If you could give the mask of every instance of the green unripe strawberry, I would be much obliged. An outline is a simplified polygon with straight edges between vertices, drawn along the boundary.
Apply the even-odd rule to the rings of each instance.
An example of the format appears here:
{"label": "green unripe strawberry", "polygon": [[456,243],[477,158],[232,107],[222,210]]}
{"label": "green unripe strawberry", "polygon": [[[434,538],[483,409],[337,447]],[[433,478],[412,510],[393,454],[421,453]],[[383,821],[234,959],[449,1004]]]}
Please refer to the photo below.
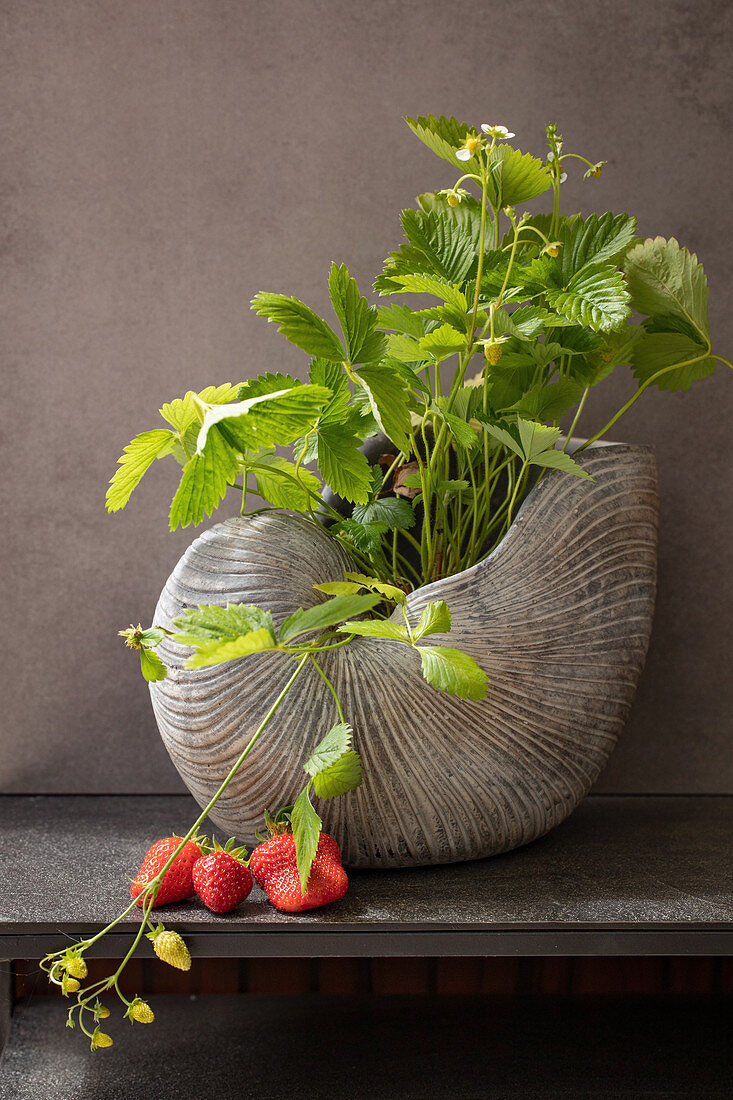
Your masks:
{"label": "green unripe strawberry", "polygon": [[143,1023],[152,1023],[155,1017],[153,1012],[149,1005],[140,998],[135,998],[126,1011],[124,1015],[132,1021]]}
{"label": "green unripe strawberry", "polygon": [[153,947],[156,954],[161,960],[182,971],[188,971],[191,966],[191,957],[184,940],[178,933],[166,929],[160,923],[153,932],[148,933],[147,937],[153,942]]}

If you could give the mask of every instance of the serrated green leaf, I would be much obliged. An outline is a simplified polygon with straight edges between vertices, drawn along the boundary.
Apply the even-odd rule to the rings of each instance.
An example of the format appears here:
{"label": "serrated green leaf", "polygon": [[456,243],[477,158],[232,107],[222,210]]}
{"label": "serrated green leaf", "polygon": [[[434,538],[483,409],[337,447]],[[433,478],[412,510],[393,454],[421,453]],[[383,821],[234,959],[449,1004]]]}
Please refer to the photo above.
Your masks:
{"label": "serrated green leaf", "polygon": [[296,855],[296,862],[300,881],[301,893],[305,894],[313,861],[317,852],[322,826],[322,821],[310,802],[309,787],[306,787],[298,797],[291,812],[291,819]]}
{"label": "serrated green leaf", "polygon": [[193,391],[188,391],[183,398],[174,400],[165,405],[159,410],[162,417],[178,432],[182,435],[194,424],[198,422],[196,399],[206,404],[221,404],[233,401],[237,395],[240,384],[225,383],[217,387],[211,386],[206,388],[196,395]]}
{"label": "serrated green leaf", "polygon": [[434,295],[461,312],[465,314],[469,307],[466,298],[459,286],[439,277],[420,273],[407,275],[394,275],[394,280],[401,288],[401,292],[405,292]]}
{"label": "serrated green leaf", "polygon": [[551,187],[551,178],[547,167],[542,161],[507,144],[499,143],[494,147],[490,159],[490,173],[488,191],[488,199],[493,208],[498,209],[530,200],[547,190]]}
{"label": "serrated green leaf", "polygon": [[555,445],[560,435],[560,429],[539,424],[533,421],[527,421],[518,417],[517,423],[520,439],[525,458],[530,461],[541,452]]}
{"label": "serrated green leaf", "polygon": [[274,638],[274,627],[271,613],[253,605],[229,603],[224,607],[215,604],[200,605],[196,608],[188,608],[172,621],[178,632],[173,640],[181,644],[193,646],[200,643],[227,641],[259,629],[268,629]]}
{"label": "serrated green leaf", "polygon": [[423,354],[419,342],[414,337],[401,333],[396,334],[390,334],[387,338],[389,354],[399,361],[406,363],[414,363],[426,361],[427,356]]}
{"label": "serrated green leaf", "polygon": [[299,299],[276,293],[259,292],[252,301],[252,309],[259,315],[276,324],[280,333],[302,350],[309,354],[341,362],[344,357],[344,351],[336,335],[327,323]]}
{"label": "serrated green leaf", "polygon": [[327,799],[343,795],[358,788],[362,780],[362,773],[361,760],[355,750],[349,749],[343,754],[328,768],[320,772],[314,777],[313,788],[317,797]]}
{"label": "serrated green leaf", "polygon": [[405,500],[393,496],[379,498],[365,505],[356,505],[352,512],[352,518],[360,523],[368,523],[376,521],[384,522],[389,529],[396,529],[403,530],[412,527],[415,522],[414,513],[409,503]]}
{"label": "serrated green leaf", "polygon": [[446,425],[458,444],[466,449],[471,450],[478,445],[478,438],[472,427],[458,416],[447,410],[448,399],[444,397],[436,397],[430,408]]}
{"label": "serrated green leaf", "polygon": [[380,521],[363,524],[351,519],[345,519],[338,522],[332,529],[332,533],[338,533],[347,537],[358,551],[371,558],[373,563],[379,568],[387,569],[381,544],[381,537],[388,529],[385,523]]}
{"label": "serrated green leaf", "polygon": [[353,581],[332,581],[312,585],[314,588],[330,596],[339,596],[355,594],[363,591],[363,585]]}
{"label": "serrated green leaf", "polygon": [[437,689],[463,699],[481,700],[486,696],[488,677],[471,656],[456,649],[445,647],[428,647],[418,646],[417,650],[420,655],[423,675],[426,681]]}
{"label": "serrated green leaf", "polygon": [[199,523],[216,509],[226,493],[228,486],[235,482],[239,466],[237,455],[215,427],[209,434],[202,451],[194,455],[184,467],[180,484],[171,504],[169,519],[170,530]]}
{"label": "serrated green leaf", "polygon": [[461,285],[467,276],[475,260],[475,248],[473,240],[464,229],[446,215],[438,212],[427,213],[408,209],[402,212],[402,222],[409,244],[400,246],[399,251],[390,253],[383,273],[375,280],[374,289],[381,294],[400,292],[403,288],[394,281],[394,277],[418,273],[438,276],[450,284]]}
{"label": "serrated green leaf", "polygon": [[377,321],[377,312],[360,293],[356,281],[351,277],[345,264],[338,266],[333,262],[329,277],[329,291],[333,307],[343,331],[347,350],[347,360],[353,364],[368,362],[382,358],[386,348],[386,343],[383,335],[375,332]]}
{"label": "serrated green leaf", "polygon": [[702,265],[698,263],[696,255],[681,247],[675,239],[658,237],[641,242],[627,253],[624,266],[633,309],[650,316],[670,314],[681,317],[694,326],[705,344],[709,343],[708,302],[707,282]]}
{"label": "serrated green leaf", "polygon": [[[401,221],[406,236],[412,247],[424,256],[429,266],[426,270],[451,284],[461,285],[474,262],[475,252],[473,240],[454,220],[439,212],[426,214],[422,211],[407,209],[402,212]],[[395,274],[409,274],[409,272]]]}
{"label": "serrated green leaf", "polygon": [[458,331],[449,324],[442,324],[438,327],[420,339],[419,343],[422,359],[429,357],[437,363],[462,350],[466,347],[467,335]]}
{"label": "serrated green leaf", "polygon": [[564,472],[569,473],[587,480],[592,480],[592,477],[572,459],[570,455],[561,451],[553,449],[549,449],[533,456],[529,464],[542,467],[557,468]]}
{"label": "serrated green leaf", "polygon": [[624,213],[615,216],[608,212],[599,217],[595,213],[585,219],[579,216],[561,225],[558,238],[562,246],[558,260],[563,286],[567,286],[573,276],[589,263],[616,260],[634,240],[636,228],[636,219]]}
{"label": "serrated green leaf", "polygon": [[168,674],[168,670],[162,660],[154,650],[142,647],[140,651],[141,672],[145,680],[149,682],[157,682],[166,678]]}
{"label": "serrated green leaf", "polygon": [[549,304],[571,321],[588,326],[598,331],[607,331],[621,327],[629,315],[629,295],[622,276],[611,263],[589,264],[572,277],[564,290],[548,287],[546,293]]}
{"label": "serrated green leaf", "polygon": [[[298,387],[303,384],[299,379],[277,372],[268,372],[241,383],[236,396],[241,401],[248,401],[256,397],[269,396]],[[220,405],[226,402],[219,402]]]}
{"label": "serrated green leaf", "polygon": [[552,383],[534,385],[512,408],[519,416],[532,418],[539,421],[557,420],[578,403],[585,387],[580,381],[564,378]]}
{"label": "serrated green leaf", "polygon": [[359,449],[360,441],[349,428],[333,423],[318,426],[318,463],[321,474],[332,490],[344,499],[352,503],[365,504],[370,500],[371,478],[371,471],[369,463]]}
{"label": "serrated green leaf", "polygon": [[[321,483],[318,477],[301,466],[300,469],[279,455],[259,455],[256,459],[258,467],[267,466],[267,472],[260,468],[254,471],[258,494],[274,507],[300,512],[306,512],[313,509],[321,489]],[[294,483],[294,479],[301,485]]]}
{"label": "serrated green leaf", "polygon": [[[666,369],[665,373],[652,384],[661,389],[675,392],[688,390],[693,382],[709,376],[716,370],[717,362],[706,353],[710,350],[678,332],[646,332],[634,346],[632,370],[641,385],[659,371]],[[681,364],[675,369],[670,369],[676,364]]]}
{"label": "serrated green leaf", "polygon": [[106,509],[111,513],[119,511],[125,507],[132,493],[152,463],[157,459],[169,454],[176,442],[175,434],[167,429],[155,429],[138,435],[125,447],[123,453],[118,461],[119,465],[110,482],[106,495]]}
{"label": "serrated green leaf", "polygon": [[408,404],[408,392],[402,377],[395,371],[384,364],[363,366],[355,376],[366,393],[372,413],[379,427],[402,453],[409,457],[412,449],[409,438],[411,426]]}
{"label": "serrated green leaf", "polygon": [[466,422],[473,418],[475,412],[480,410],[482,402],[482,394],[480,386],[464,385],[453,395],[453,404],[452,408],[456,415]]}
{"label": "serrated green leaf", "polygon": [[[643,334],[643,330],[640,326],[627,324],[623,328],[603,335],[598,345],[585,353],[570,360],[569,367],[570,374],[585,387],[593,386],[606,377],[619,365],[628,365],[632,363],[634,346]],[[575,332],[581,333],[587,330],[576,328]]]}
{"label": "serrated green leaf", "polygon": [[450,206],[445,195],[435,192],[430,192],[417,195],[417,201],[422,210],[426,213],[437,212],[460,227],[472,241],[474,246],[474,252],[478,252],[481,232],[481,203],[472,195],[464,195],[457,207]]}
{"label": "serrated green leaf", "polygon": [[309,374],[309,380],[312,385],[321,386],[331,391],[331,397],[321,410],[318,419],[319,425],[332,423],[343,424],[348,415],[348,408],[351,398],[351,391],[349,383],[341,363],[323,359],[316,359],[311,362]]}
{"label": "serrated green leaf", "polygon": [[423,609],[417,626],[413,631],[413,640],[417,641],[430,634],[451,632],[451,615],[448,605],[444,600],[428,603]]}
{"label": "serrated green leaf", "polygon": [[276,648],[273,622],[271,613],[251,605],[229,603],[225,608],[218,605],[201,605],[196,609],[188,609],[173,620],[178,632],[172,638],[176,643],[194,648],[197,652],[189,658],[186,664],[186,668],[201,668],[251,654]]}
{"label": "serrated green leaf", "polygon": [[229,640],[217,642],[201,642],[196,644],[196,652],[184,662],[187,669],[197,669],[222,663],[260,652],[271,651],[277,648],[277,644],[273,638],[271,630],[263,627]]}
{"label": "serrated green leaf", "polygon": [[414,118],[406,117],[405,121],[416,136],[436,155],[464,173],[469,172],[478,172],[480,168],[478,159],[475,155],[466,161],[457,159],[455,153],[464,144],[466,136],[469,132],[476,134],[475,130],[467,124],[458,122],[454,117],[436,116],[430,115]]}
{"label": "serrated green leaf", "polygon": [[359,636],[379,638],[397,641],[410,645],[410,639],[405,626],[388,620],[369,620],[365,621],[348,621],[337,628],[339,633],[354,634]]}
{"label": "serrated green leaf", "polygon": [[207,409],[197,440],[197,452],[201,451],[212,428],[216,426],[232,447],[242,452],[269,446],[285,445],[309,430],[332,397],[331,391],[322,386],[298,383],[288,389],[257,394],[237,403],[214,406]]}
{"label": "serrated green leaf", "polygon": [[334,725],[319,743],[305,764],[304,769],[309,776],[313,777],[331,766],[346,752],[350,749],[353,732],[352,727],[344,722]]}
{"label": "serrated green leaf", "polygon": [[390,601],[400,604],[405,602],[406,594],[400,589],[393,585],[381,581],[377,578],[367,576],[363,574],[355,572],[347,572],[343,575],[351,581],[359,584],[381,594]]}
{"label": "serrated green leaf", "polygon": [[521,340],[531,340],[537,337],[542,330],[555,324],[565,324],[565,320],[558,318],[541,307],[533,306],[524,306],[516,309],[510,314],[501,308],[494,313],[494,330],[497,335],[508,334],[514,336]]}
{"label": "serrated green leaf", "polygon": [[377,310],[378,323],[382,329],[389,330],[418,339],[425,334],[425,322],[423,318],[406,306],[396,304],[388,307],[382,307]]}
{"label": "serrated green leaf", "polygon": [[486,417],[478,416],[477,419],[488,433],[499,442],[521,458],[525,457],[521,443],[505,428],[491,422]]}
{"label": "serrated green leaf", "polygon": [[[458,310],[451,306],[443,305],[430,307],[420,310],[420,315],[427,320],[436,322],[436,327],[445,324],[463,334],[467,333],[470,323],[471,314]],[[464,335],[464,344],[467,343],[467,336]],[[436,330],[432,328],[431,332]]]}
{"label": "serrated green leaf", "polygon": [[337,596],[307,609],[299,609],[285,619],[280,629],[279,638],[282,643],[290,642],[294,638],[304,633],[324,629],[369,610],[379,602],[379,597],[375,595],[348,595]]}

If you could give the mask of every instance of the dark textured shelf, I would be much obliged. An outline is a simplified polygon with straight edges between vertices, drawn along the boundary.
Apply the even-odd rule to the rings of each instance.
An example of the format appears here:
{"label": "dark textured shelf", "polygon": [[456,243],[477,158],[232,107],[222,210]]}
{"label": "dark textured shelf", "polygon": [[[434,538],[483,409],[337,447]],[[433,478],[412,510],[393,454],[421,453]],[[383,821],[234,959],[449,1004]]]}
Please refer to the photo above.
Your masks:
{"label": "dark textured shelf", "polygon": [[[729,954],[733,946],[733,797],[613,797],[589,797],[564,824],[532,845],[502,856],[464,864],[403,871],[352,873],[349,894],[336,905],[292,917],[277,913],[258,889],[232,914],[219,918],[194,901],[160,910],[167,924],[186,932],[193,954],[214,956],[556,954]],[[0,947],[5,958],[31,958],[56,947],[65,936],[86,935],[112,920],[129,898],[125,876],[134,874],[147,847],[158,837],[185,830],[197,811],[189,796],[54,796],[22,797],[2,797],[4,870],[0,887]],[[106,939],[100,954],[114,955],[126,948],[134,920]]]}
{"label": "dark textured shelf", "polygon": [[91,1054],[85,1037],[64,1028],[64,1005],[39,1001],[19,1007],[0,1071],[1,1100],[129,1100],[133,1098],[216,1100],[430,1100],[440,1097],[485,1100],[514,1097],[554,1100],[573,1098],[694,1098],[729,1097],[733,1060],[724,1001],[720,998],[620,997],[368,997],[324,995],[289,997],[242,995],[238,997],[149,998],[157,1019],[146,1027],[110,1018],[105,1028],[115,1039],[114,1047]]}

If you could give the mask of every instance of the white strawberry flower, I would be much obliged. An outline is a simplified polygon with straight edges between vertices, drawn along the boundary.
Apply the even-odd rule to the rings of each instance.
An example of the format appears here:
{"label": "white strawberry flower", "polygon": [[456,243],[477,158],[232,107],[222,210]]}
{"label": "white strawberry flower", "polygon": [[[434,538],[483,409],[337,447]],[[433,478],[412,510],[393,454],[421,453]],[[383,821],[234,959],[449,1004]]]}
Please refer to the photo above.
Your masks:
{"label": "white strawberry flower", "polygon": [[509,131],[507,127],[497,124],[481,123],[481,130],[489,136],[497,140],[509,140],[517,135]]}
{"label": "white strawberry flower", "polygon": [[455,155],[458,160],[467,161],[476,153],[481,144],[480,138],[468,132],[464,140],[464,145],[457,150]]}

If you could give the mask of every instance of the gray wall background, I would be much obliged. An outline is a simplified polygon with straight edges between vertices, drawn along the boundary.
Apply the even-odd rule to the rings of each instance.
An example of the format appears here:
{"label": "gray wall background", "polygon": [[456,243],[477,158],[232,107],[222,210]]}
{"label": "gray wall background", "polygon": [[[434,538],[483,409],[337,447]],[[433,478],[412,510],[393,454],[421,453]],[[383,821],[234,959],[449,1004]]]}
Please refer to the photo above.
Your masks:
{"label": "gray wall background", "polygon": [[[569,149],[610,161],[601,178],[584,182],[573,168],[567,207],[636,212],[644,235],[674,235],[703,258],[711,286],[711,323],[716,351],[733,358],[729,279],[733,7],[727,2],[540,0],[439,2],[310,0],[3,0],[2,11],[4,128],[2,166],[4,246],[2,477],[3,676],[0,781],[5,792],[167,792],[183,788],[158,738],[145,686],[115,632],[132,621],[149,622],[160,588],[193,532],[167,533],[166,515],[178,468],[158,462],[124,513],[111,517],[104,512],[105,488],[122,448],[133,435],[158,424],[157,407],[188,389],[276,369],[303,370],[306,360],[247,306],[257,289],[282,290],[326,309],[325,278],[331,259],[345,260],[366,288],[400,235],[398,213],[419,191],[451,185],[453,172],[413,139],[400,117],[432,112],[508,124],[525,150],[542,153],[545,121],[557,120]],[[660,589],[652,647],[632,720],[599,788],[607,791],[720,792],[733,790],[731,639],[731,377],[723,367],[687,395],[651,393],[626,418],[615,437],[655,444],[661,481]],[[594,396],[584,428],[599,428],[633,388],[621,371]]]}

